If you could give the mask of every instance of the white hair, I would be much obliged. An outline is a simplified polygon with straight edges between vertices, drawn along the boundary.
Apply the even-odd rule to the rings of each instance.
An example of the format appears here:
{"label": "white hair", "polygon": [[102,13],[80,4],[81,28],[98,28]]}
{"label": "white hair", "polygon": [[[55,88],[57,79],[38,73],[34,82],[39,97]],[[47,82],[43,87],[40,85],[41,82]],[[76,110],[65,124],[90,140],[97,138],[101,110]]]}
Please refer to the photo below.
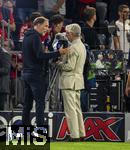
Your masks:
{"label": "white hair", "polygon": [[67,25],[66,27],[66,31],[74,33],[76,36],[80,36],[81,34],[81,28],[78,24],[74,23],[74,24]]}

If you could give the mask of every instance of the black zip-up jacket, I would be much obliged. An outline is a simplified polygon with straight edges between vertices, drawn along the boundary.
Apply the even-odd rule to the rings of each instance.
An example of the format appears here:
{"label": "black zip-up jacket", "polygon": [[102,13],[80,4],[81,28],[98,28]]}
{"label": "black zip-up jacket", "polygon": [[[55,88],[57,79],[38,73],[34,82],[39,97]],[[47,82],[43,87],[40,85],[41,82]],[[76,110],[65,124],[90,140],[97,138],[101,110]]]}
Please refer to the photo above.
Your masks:
{"label": "black zip-up jacket", "polygon": [[25,33],[25,37],[24,38],[22,47],[23,53],[23,73],[31,73],[38,74],[42,72],[43,72],[43,66],[45,65],[45,61],[52,58],[56,58],[60,56],[60,53],[58,52],[44,53],[42,46],[42,42],[41,41],[40,35],[36,30],[32,29],[31,29]]}

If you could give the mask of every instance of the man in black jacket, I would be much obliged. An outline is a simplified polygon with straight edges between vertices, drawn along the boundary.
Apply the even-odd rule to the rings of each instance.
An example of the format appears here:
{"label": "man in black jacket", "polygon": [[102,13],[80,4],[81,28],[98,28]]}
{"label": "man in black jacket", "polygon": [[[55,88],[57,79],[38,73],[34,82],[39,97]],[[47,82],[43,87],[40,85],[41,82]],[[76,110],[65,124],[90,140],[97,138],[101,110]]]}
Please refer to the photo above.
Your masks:
{"label": "man in black jacket", "polygon": [[56,58],[65,53],[68,51],[68,48],[65,49],[61,48],[56,52],[49,53],[44,52],[43,48],[42,47],[42,43],[40,38],[40,34],[45,34],[48,30],[49,24],[47,19],[43,17],[39,17],[34,20],[34,25],[33,29],[32,29],[27,32],[26,32],[25,36],[23,40],[23,77],[25,84],[25,93],[24,104],[22,120],[24,125],[30,125],[30,119],[29,115],[32,108],[33,102],[33,98],[36,102],[36,122],[38,126],[43,125],[44,121],[45,97],[46,92],[45,83],[45,77],[44,79],[45,73],[45,67],[43,67],[45,64],[45,60],[51,59],[52,58]]}
{"label": "man in black jacket", "polygon": [[85,41],[85,43],[87,43],[91,51],[92,48],[93,49],[99,49],[100,45],[100,41],[99,41],[97,33],[94,27],[94,24],[96,20],[96,9],[93,7],[86,7],[84,10],[83,15],[85,23],[85,26],[83,27],[82,28],[83,37]]}
{"label": "man in black jacket", "polygon": [[10,70],[11,57],[7,50],[3,49],[5,48],[0,48],[0,110],[4,110],[5,106],[5,104],[7,101],[7,97],[9,93],[9,78],[10,80],[9,76]]}

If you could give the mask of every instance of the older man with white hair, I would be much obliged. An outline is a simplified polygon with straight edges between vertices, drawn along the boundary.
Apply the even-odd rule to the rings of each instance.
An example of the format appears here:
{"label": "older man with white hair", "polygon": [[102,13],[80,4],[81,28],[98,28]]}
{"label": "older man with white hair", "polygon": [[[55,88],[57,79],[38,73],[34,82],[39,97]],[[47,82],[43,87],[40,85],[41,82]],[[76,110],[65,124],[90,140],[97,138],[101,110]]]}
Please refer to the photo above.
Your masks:
{"label": "older man with white hair", "polygon": [[81,33],[81,29],[79,25],[77,24],[71,24],[66,26],[66,35],[68,39],[71,43],[70,50],[69,52],[66,56],[62,56],[64,57],[62,62],[59,62],[60,70],[61,68],[60,84],[60,88],[62,92],[64,103],[64,109],[67,120],[69,131],[70,129],[70,140],[73,141],[80,141],[78,140],[82,137],[85,137],[85,130],[84,125],[83,118],[80,105],[80,90],[85,88],[84,87],[83,70],[86,58],[86,51],[85,47],[80,38]]}

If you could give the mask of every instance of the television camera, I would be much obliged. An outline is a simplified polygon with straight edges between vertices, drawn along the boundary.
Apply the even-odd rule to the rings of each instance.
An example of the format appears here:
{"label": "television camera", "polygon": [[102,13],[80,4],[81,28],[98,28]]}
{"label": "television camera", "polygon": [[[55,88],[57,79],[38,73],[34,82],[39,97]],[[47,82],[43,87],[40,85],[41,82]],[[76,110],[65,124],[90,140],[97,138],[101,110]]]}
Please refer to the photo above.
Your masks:
{"label": "television camera", "polygon": [[66,33],[64,32],[62,33],[57,33],[55,36],[54,42],[52,44],[54,51],[56,51],[61,47],[66,48],[70,45],[68,40],[66,36]]}

